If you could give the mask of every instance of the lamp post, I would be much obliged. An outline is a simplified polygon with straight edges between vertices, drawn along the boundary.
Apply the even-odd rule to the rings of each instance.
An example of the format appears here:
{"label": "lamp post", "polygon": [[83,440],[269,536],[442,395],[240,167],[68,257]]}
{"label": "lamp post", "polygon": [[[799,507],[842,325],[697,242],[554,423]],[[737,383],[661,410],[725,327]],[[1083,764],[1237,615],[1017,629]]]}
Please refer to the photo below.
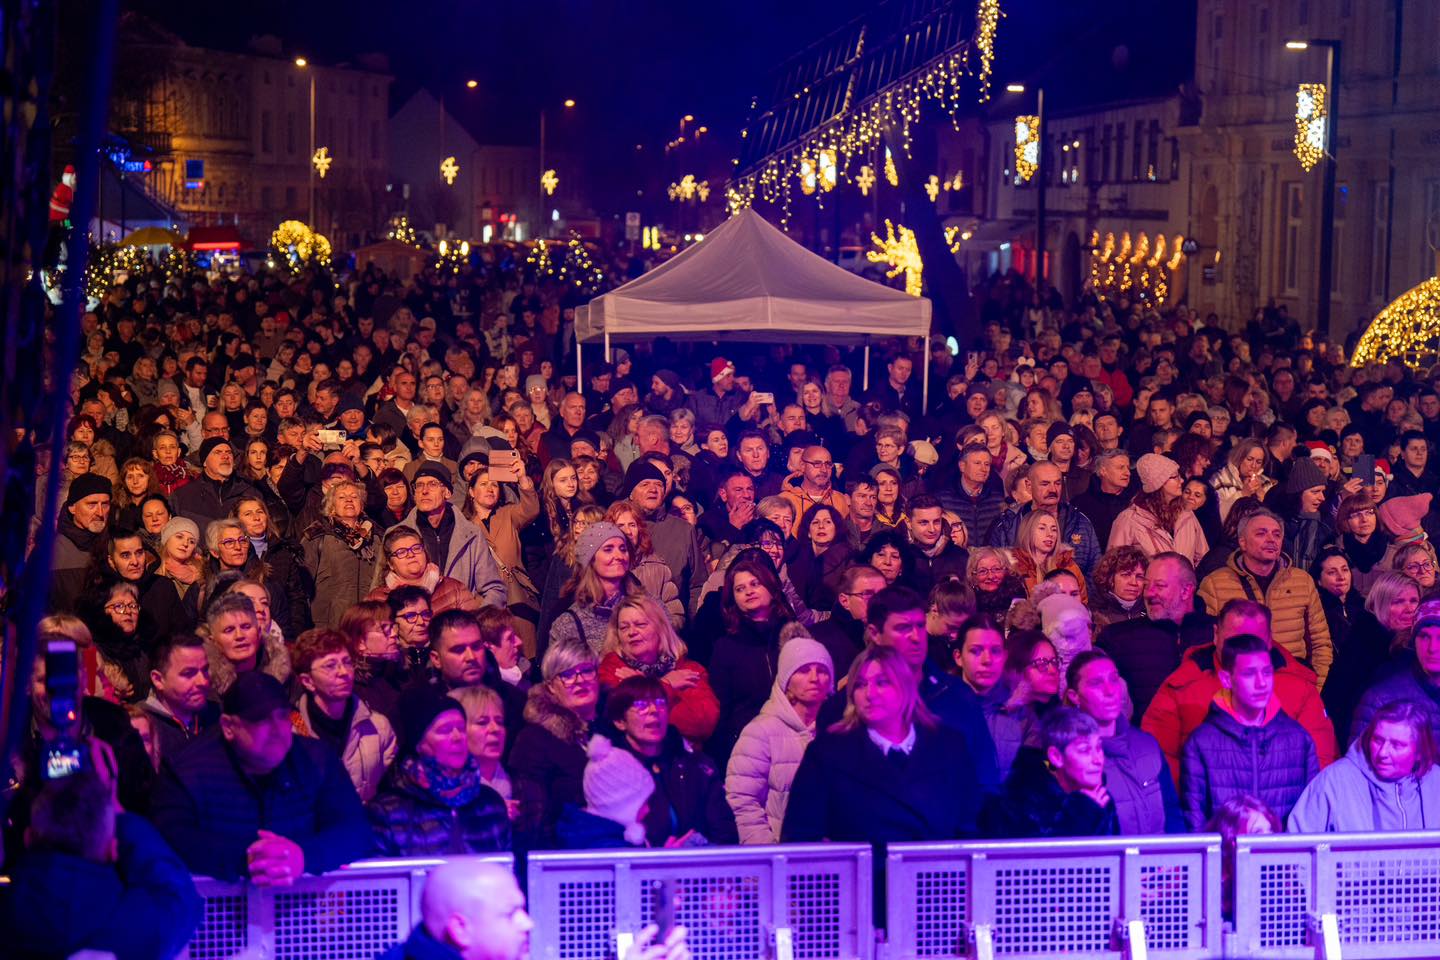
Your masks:
{"label": "lamp post", "polygon": [[[317,229],[315,222],[315,204],[316,200],[315,183],[315,169],[313,159],[316,147],[316,86],[315,71],[309,68],[309,124],[309,150],[307,154],[308,182],[308,224],[312,230]],[[306,57],[296,57],[294,63],[298,68],[307,69],[309,65]]]}
{"label": "lamp post", "polygon": [[1341,41],[1325,39],[1289,40],[1284,46],[1290,51],[1304,51],[1311,47],[1324,47],[1327,53],[1325,101],[1326,105],[1321,237],[1316,318],[1317,331],[1322,338],[1330,333],[1336,182],[1336,153],[1338,146],[1336,138]]}
{"label": "lamp post", "polygon": [[[1043,298],[1044,268],[1046,245],[1045,221],[1046,217],[1046,179],[1048,171],[1045,158],[1044,88],[1036,87],[1036,141],[1037,145],[1035,179],[1037,183],[1035,241],[1035,289],[1037,294]],[[1008,93],[1023,94],[1026,90],[1025,84],[1013,83],[1005,86]]]}
{"label": "lamp post", "polygon": [[[547,168],[546,163],[546,110],[543,106],[540,112],[539,137],[539,175],[537,179],[537,225],[536,234],[537,238],[542,237],[541,230],[544,236],[548,236],[549,232],[548,222],[545,216],[546,198],[547,194],[544,185],[540,182]],[[563,102],[563,107],[568,110],[575,106],[575,100],[567,98]]]}

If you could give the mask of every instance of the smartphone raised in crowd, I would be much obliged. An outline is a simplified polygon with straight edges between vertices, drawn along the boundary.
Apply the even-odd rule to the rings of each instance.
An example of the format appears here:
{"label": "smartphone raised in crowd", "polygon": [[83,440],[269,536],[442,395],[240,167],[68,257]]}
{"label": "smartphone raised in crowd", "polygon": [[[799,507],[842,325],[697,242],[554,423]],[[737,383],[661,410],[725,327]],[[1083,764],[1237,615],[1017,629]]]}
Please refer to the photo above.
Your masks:
{"label": "smartphone raised in crowd", "polygon": [[652,943],[663,944],[667,939],[676,925],[678,917],[680,896],[677,883],[674,879],[652,880],[652,922],[657,926],[657,933]]}
{"label": "smartphone raised in crowd", "polygon": [[518,482],[520,478],[521,466],[520,456],[518,452],[512,449],[491,449],[487,456],[487,470],[491,479],[497,482]]}
{"label": "smartphone raised in crowd", "polygon": [[1359,454],[1354,461],[1352,476],[1360,479],[1364,485],[1374,485],[1376,457],[1372,454]]}

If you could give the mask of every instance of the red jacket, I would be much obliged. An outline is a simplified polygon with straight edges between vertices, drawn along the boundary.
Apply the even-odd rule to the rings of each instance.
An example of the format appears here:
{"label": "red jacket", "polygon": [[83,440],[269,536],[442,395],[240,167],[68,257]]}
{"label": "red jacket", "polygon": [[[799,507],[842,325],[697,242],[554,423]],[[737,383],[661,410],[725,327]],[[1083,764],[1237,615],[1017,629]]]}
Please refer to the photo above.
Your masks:
{"label": "red jacket", "polygon": [[1102,370],[1101,374],[1095,378],[1096,382],[1107,385],[1111,390],[1114,396],[1114,405],[1119,408],[1128,408],[1132,403],[1134,396],[1134,391],[1128,379],[1123,371],[1118,368],[1111,370]]}
{"label": "red jacket", "polygon": [[[1156,738],[1166,755],[1178,784],[1181,752],[1190,735],[1204,722],[1214,697],[1221,688],[1215,668],[1215,648],[1213,643],[1186,651],[1182,664],[1164,681],[1144,715],[1140,727]],[[1274,691],[1282,709],[1308,731],[1315,742],[1319,762],[1322,768],[1336,759],[1336,745],[1334,729],[1321,701],[1315,673],[1303,665],[1280,645],[1271,648],[1275,671]]]}
{"label": "red jacket", "polygon": [[[670,702],[669,722],[683,737],[698,742],[704,741],[713,733],[718,723],[720,712],[718,699],[710,684],[706,669],[694,660],[683,658],[676,663],[675,669],[691,671],[698,675],[697,683],[680,691],[662,680]],[[599,666],[599,678],[602,688],[607,691],[614,689],[623,678],[619,671],[626,669],[618,654],[613,652],[604,657]]]}

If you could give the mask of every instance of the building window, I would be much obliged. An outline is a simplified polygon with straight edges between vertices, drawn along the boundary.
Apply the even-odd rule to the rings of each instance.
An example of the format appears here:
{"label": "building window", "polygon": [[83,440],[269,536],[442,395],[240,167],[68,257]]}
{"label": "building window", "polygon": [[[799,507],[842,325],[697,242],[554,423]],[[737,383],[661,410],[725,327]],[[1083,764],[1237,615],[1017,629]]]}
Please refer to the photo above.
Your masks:
{"label": "building window", "polygon": [[1169,180],[1177,180],[1180,176],[1180,167],[1181,153],[1177,137],[1168,138],[1170,154]]}
{"label": "building window", "polygon": [[295,187],[291,186],[285,187],[285,214],[294,215],[296,211],[297,197],[297,191]]}
{"label": "building window", "polygon": [[267,185],[262,186],[261,199],[262,212],[267,213],[273,209],[274,203],[274,190],[272,186]]}
{"label": "building window", "polygon": [[1124,162],[1126,125],[1118,122],[1115,126],[1114,181],[1121,181],[1124,177]]}
{"label": "building window", "polygon": [[1134,122],[1132,153],[1132,180],[1140,180],[1144,177],[1143,156],[1145,130],[1145,123],[1141,119]]}
{"label": "building window", "polygon": [[1151,119],[1148,130],[1147,143],[1146,178],[1151,181],[1157,181],[1160,177],[1159,144],[1160,138],[1160,129],[1158,120]]}
{"label": "building window", "polygon": [[1421,250],[1415,284],[1435,274],[1436,268],[1436,251],[1429,244],[1432,233],[1440,223],[1440,180],[1430,180],[1425,182],[1425,198],[1424,215],[1421,221]]}
{"label": "building window", "polygon": [[1341,183],[1336,186],[1333,238],[1331,254],[1331,295],[1332,299],[1341,295],[1343,290],[1344,260],[1341,255],[1344,245],[1345,228],[1350,190],[1348,184]]}
{"label": "building window", "polygon": [[286,115],[286,150],[287,154],[293,156],[296,152],[295,129],[295,115],[293,111],[289,111]]}
{"label": "building window", "polygon": [[1281,257],[1282,285],[1284,294],[1292,296],[1298,294],[1300,266],[1302,255],[1301,247],[1303,222],[1303,187],[1299,182],[1287,182],[1283,184],[1284,212],[1284,230]]}
{"label": "building window", "polygon": [[261,149],[263,153],[272,153],[271,128],[271,115],[269,111],[262,111],[261,118]]}
{"label": "building window", "polygon": [[1372,186],[1372,234],[1368,292],[1368,300],[1382,302],[1386,299],[1385,270],[1389,257],[1388,238],[1390,188],[1388,181],[1377,181]]}
{"label": "building window", "polygon": [[1113,138],[1113,129],[1111,124],[1104,124],[1100,152],[1101,161],[1097,183],[1107,183],[1110,179],[1111,161],[1111,154]]}

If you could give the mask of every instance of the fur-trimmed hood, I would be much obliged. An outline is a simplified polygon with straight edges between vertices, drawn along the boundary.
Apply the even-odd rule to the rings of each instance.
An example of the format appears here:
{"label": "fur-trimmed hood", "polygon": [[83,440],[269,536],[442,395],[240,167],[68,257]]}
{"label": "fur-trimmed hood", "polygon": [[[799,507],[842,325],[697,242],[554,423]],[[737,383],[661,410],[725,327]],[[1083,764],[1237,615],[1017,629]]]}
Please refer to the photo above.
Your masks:
{"label": "fur-trimmed hood", "polygon": [[[290,655],[281,632],[272,621],[272,628],[264,635],[260,658],[260,669],[285,684],[289,680],[291,673]],[[221,655],[217,644],[207,637],[205,645],[213,689],[216,696],[222,696],[237,679],[237,674],[232,664]]]}
{"label": "fur-trimmed hood", "polygon": [[589,725],[572,711],[560,704],[545,683],[538,683],[530,688],[523,714],[525,721],[536,725],[544,729],[562,742],[583,746],[589,737]]}

